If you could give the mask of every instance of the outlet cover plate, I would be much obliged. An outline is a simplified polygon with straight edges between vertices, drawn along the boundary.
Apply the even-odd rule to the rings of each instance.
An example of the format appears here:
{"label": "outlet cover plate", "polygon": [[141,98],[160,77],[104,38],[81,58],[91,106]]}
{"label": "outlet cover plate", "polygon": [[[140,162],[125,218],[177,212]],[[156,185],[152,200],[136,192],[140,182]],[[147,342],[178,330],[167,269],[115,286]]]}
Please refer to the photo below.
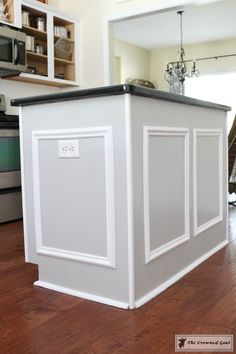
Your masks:
{"label": "outlet cover plate", "polygon": [[79,140],[77,139],[71,139],[67,140],[59,140],[58,143],[58,157],[61,158],[79,158],[80,156],[80,151]]}

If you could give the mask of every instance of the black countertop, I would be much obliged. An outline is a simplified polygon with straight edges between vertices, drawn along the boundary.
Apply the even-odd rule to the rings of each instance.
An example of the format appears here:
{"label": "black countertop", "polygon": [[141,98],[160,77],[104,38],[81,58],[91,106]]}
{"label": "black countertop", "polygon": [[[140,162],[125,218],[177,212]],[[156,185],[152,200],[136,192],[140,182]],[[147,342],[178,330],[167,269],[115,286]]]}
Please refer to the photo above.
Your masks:
{"label": "black countertop", "polygon": [[46,95],[34,96],[24,98],[14,99],[11,100],[11,106],[29,106],[33,105],[67,101],[106,96],[125,94],[129,94],[144,97],[155,99],[163,100],[191,105],[211,108],[225,111],[229,111],[232,109],[230,107],[210,102],[199,100],[184,96],[170,93],[153,89],[137,86],[125,84],[123,85],[118,85],[101,87],[59,93]]}

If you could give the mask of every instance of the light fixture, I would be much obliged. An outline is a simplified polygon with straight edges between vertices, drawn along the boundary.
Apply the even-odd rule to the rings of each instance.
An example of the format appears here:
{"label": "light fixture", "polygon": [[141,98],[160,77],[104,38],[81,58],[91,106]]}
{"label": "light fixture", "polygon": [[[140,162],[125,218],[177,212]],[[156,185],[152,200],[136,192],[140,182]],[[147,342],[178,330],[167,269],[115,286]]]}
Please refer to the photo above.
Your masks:
{"label": "light fixture", "polygon": [[183,46],[183,27],[182,20],[183,12],[185,11],[178,11],[177,13],[180,17],[180,49],[178,52],[180,56],[179,61],[175,62],[169,62],[165,71],[165,76],[164,74],[165,79],[170,85],[170,92],[179,94],[184,95],[185,88],[184,86],[185,78],[188,77],[198,77],[199,75],[199,71],[196,66],[196,62],[194,59],[192,65],[191,73],[190,75],[187,73],[186,62],[184,59],[185,53]]}

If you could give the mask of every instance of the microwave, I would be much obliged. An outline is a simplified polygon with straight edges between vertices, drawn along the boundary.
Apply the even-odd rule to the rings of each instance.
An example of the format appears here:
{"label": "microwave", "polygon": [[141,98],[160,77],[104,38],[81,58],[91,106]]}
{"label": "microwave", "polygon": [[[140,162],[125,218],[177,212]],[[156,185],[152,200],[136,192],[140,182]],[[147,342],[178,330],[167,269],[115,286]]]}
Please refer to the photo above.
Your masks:
{"label": "microwave", "polygon": [[23,72],[27,71],[26,50],[26,34],[22,32],[13,29],[9,27],[0,27],[0,77],[16,76]]}

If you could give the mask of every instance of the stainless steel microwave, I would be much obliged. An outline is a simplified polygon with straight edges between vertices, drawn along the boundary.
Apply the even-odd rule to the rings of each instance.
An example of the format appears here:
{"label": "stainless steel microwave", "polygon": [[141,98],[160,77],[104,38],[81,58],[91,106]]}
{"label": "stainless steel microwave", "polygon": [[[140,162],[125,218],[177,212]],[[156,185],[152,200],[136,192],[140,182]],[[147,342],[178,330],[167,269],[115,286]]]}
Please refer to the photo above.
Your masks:
{"label": "stainless steel microwave", "polygon": [[0,77],[15,76],[27,70],[26,51],[26,34],[22,32],[13,29],[9,27],[0,27]]}

